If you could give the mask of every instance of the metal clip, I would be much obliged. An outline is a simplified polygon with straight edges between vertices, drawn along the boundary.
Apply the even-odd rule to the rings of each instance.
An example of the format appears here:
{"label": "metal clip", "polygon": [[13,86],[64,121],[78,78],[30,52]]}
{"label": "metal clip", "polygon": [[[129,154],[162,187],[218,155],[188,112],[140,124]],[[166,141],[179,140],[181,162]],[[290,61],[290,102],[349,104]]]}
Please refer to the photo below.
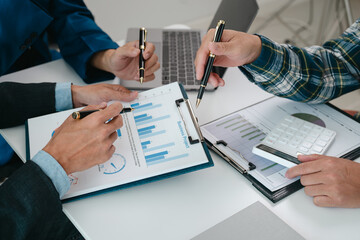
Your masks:
{"label": "metal clip", "polygon": [[[198,123],[188,99],[185,100],[181,98],[175,101],[176,104],[181,117],[184,124],[186,133],[187,133],[190,144],[194,144],[205,141],[200,130]],[[185,102],[189,111],[190,115],[196,130],[200,138],[201,139],[196,139],[194,140],[190,135],[185,121],[181,110],[180,107],[180,103],[183,103],[181,102]]]}

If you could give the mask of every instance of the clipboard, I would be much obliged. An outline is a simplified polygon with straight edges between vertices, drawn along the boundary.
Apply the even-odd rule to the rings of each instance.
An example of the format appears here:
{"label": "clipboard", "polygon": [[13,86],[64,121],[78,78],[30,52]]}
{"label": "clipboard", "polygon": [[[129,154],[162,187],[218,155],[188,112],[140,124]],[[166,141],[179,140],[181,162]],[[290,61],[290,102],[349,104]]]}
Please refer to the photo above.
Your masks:
{"label": "clipboard", "polygon": [[300,182],[299,178],[289,180],[285,178],[285,173],[287,168],[255,155],[250,151],[256,141],[260,142],[284,115],[294,115],[308,121],[313,122],[326,127],[337,132],[337,136],[325,155],[334,156],[354,160],[360,156],[360,126],[358,121],[351,116],[329,103],[325,104],[312,105],[293,101],[278,97],[271,97],[260,102],[221,117],[215,120],[201,126],[202,132],[209,147],[252,183],[253,186],[272,202],[275,203],[297,191],[303,187]]}
{"label": "clipboard", "polygon": [[[187,95],[182,85],[177,83],[173,83],[139,93],[138,98],[129,103],[123,103],[124,107],[132,107],[136,109],[130,113],[122,114],[124,125],[121,129],[117,130],[118,138],[115,142],[116,151],[110,160],[105,163],[97,165],[87,170],[68,175],[71,185],[69,192],[60,200],[66,202],[128,187],[167,178],[213,166],[213,162],[204,139],[201,133],[198,123]],[[36,153],[42,149],[51,138],[52,133],[75,109],[30,119],[26,123],[27,160],[32,159]]]}

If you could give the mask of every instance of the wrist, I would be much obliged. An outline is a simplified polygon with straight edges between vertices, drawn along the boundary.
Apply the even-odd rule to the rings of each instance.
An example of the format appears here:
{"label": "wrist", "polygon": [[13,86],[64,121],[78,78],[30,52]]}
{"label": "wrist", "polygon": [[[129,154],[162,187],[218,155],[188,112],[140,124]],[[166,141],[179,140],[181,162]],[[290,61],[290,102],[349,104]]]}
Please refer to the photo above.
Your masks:
{"label": "wrist", "polygon": [[262,42],[260,37],[256,35],[250,35],[250,45],[251,45],[250,49],[251,49],[248,61],[247,60],[247,64],[249,64],[257,60],[258,57],[260,56],[262,48]]}
{"label": "wrist", "polygon": [[72,84],[71,89],[72,99],[73,107],[76,108],[80,107],[85,106],[85,104],[82,100],[81,95],[81,89],[84,87],[73,85]]}
{"label": "wrist", "polygon": [[113,72],[111,70],[111,58],[114,53],[117,50],[113,49],[109,49],[107,50],[106,50],[95,53],[91,60],[91,65],[101,70],[109,72]]}
{"label": "wrist", "polygon": [[67,175],[71,174],[70,169],[66,163],[68,162],[64,157],[65,154],[61,154],[61,153],[57,151],[56,147],[54,148],[49,144],[47,144],[42,150],[48,154],[57,161],[60,166],[62,167],[66,174]]}

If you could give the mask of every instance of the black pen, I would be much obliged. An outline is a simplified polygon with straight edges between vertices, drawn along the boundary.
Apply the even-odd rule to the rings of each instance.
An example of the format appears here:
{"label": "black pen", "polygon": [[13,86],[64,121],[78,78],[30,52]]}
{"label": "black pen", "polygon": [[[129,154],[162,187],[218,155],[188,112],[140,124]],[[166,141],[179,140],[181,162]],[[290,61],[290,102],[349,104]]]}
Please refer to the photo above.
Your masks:
{"label": "black pen", "polygon": [[[196,107],[198,107],[200,103],[207,84],[210,74],[212,70],[213,64],[215,58],[215,54],[214,54],[210,52],[209,55],[205,69],[204,74],[201,81],[196,103]],[[222,39],[221,38],[225,25],[225,21],[223,20],[219,20],[215,31],[213,42],[218,42]]]}
{"label": "black pen", "polygon": [[[73,119],[81,119],[87,116],[92,113],[99,111],[99,109],[95,110],[93,110],[81,111],[73,112],[72,115]],[[119,114],[126,113],[130,112],[134,110],[134,108],[130,108],[132,107],[128,108],[123,108]]]}
{"label": "black pen", "polygon": [[139,69],[140,83],[142,84],[144,79],[145,65],[145,61],[143,55],[144,50],[145,52],[146,46],[146,40],[147,30],[144,28],[140,28],[139,37],[139,47],[140,51],[139,60]]}

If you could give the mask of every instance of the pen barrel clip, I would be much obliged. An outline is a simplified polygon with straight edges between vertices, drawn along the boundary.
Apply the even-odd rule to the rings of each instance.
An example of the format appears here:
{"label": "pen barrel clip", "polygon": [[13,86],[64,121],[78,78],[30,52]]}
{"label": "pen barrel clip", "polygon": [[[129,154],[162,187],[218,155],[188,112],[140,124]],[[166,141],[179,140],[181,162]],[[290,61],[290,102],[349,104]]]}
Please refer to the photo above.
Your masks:
{"label": "pen barrel clip", "polygon": [[216,28],[214,36],[213,42],[220,42],[223,31],[225,27],[225,21],[223,20],[219,20],[217,25]]}

